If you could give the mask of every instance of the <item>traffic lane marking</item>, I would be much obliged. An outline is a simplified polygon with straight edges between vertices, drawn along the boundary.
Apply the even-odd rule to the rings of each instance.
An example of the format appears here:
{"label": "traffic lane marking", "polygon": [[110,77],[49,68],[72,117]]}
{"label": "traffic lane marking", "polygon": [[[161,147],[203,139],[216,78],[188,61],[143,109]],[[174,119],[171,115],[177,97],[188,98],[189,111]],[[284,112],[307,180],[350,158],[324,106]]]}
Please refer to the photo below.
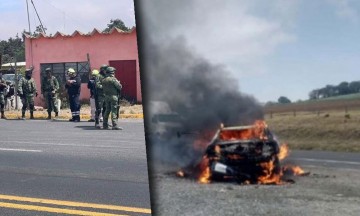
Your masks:
{"label": "traffic lane marking", "polygon": [[123,211],[141,213],[151,214],[151,209],[124,206],[110,205],[102,204],[90,203],[78,202],[68,201],[58,200],[46,199],[38,198],[24,197],[8,195],[4,195],[0,194],[0,199],[6,200],[19,201],[48,204],[57,205],[76,207],[94,208],[99,209],[100,209]]}
{"label": "traffic lane marking", "polygon": [[335,160],[320,159],[306,158],[291,158],[291,160],[295,160],[306,161],[312,162],[327,163],[337,163],[353,165],[360,165],[360,162],[347,161]]}
{"label": "traffic lane marking", "polygon": [[[7,208],[17,209],[22,210],[27,210],[34,211],[47,212],[63,214],[90,216],[120,216],[118,215],[120,214],[114,214],[97,212],[87,211],[78,210],[66,209],[50,207],[39,206],[33,205],[18,204],[12,203],[0,202],[0,207]],[[121,216],[129,216],[127,215],[120,215]]]}
{"label": "traffic lane marking", "polygon": [[4,148],[0,148],[0,151],[11,151],[26,152],[44,152],[42,150],[38,150],[24,149],[16,149]]}
{"label": "traffic lane marking", "polygon": [[[87,144],[69,143],[59,143],[49,142],[45,143],[39,142],[19,141],[2,141],[0,144],[8,144],[12,143],[21,144],[40,145],[59,146],[66,146],[83,147],[102,148],[119,148],[119,145],[98,145],[94,144],[94,145]],[[121,140],[116,142],[116,144],[118,144],[124,142],[134,142],[134,140]],[[130,146],[125,148],[132,149],[138,149],[138,147],[136,146]],[[145,140],[142,140],[140,141],[144,141],[144,145],[145,144]],[[104,143],[103,141],[100,142]],[[141,147],[143,147],[142,145]]]}

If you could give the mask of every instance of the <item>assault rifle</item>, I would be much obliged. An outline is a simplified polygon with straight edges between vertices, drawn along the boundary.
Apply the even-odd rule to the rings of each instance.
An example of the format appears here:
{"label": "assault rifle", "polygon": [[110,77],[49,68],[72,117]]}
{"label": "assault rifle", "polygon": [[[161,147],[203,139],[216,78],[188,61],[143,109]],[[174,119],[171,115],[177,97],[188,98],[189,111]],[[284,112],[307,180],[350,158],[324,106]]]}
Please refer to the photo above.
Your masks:
{"label": "assault rifle", "polygon": [[120,115],[120,109],[121,95],[121,89],[118,93],[118,97],[117,112],[117,119],[119,119]]}

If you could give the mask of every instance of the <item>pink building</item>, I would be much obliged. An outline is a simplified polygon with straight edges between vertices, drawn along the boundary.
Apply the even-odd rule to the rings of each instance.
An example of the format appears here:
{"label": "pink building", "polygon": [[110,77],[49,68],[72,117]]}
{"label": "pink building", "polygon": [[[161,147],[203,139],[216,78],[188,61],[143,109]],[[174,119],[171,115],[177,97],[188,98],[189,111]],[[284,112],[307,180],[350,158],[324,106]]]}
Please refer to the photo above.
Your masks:
{"label": "pink building", "polygon": [[44,105],[43,101],[40,94],[41,79],[47,66],[53,69],[53,73],[64,86],[65,75],[65,71],[72,66],[80,75],[82,80],[81,95],[81,99],[86,99],[91,96],[87,88],[87,84],[89,76],[89,67],[88,56],[89,56],[91,69],[98,69],[103,63],[117,68],[115,76],[120,80],[123,86],[122,95],[129,99],[140,103],[142,101],[140,80],[136,28],[133,28],[130,32],[125,32],[119,29],[115,28],[108,33],[103,33],[95,29],[90,33],[86,34],[76,31],[71,35],[65,35],[59,32],[52,36],[41,34],[36,37],[31,37],[27,35],[25,41],[25,52],[27,68],[34,66],[33,76],[36,81],[39,95],[35,101],[35,105]]}

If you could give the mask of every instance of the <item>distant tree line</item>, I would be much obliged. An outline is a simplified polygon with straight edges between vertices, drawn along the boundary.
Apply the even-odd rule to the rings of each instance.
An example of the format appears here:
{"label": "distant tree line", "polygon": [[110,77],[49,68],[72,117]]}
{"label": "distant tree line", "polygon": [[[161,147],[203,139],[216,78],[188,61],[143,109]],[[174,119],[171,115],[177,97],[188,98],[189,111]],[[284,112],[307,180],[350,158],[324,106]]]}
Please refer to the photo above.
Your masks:
{"label": "distant tree line", "polygon": [[343,95],[358,93],[360,92],[360,81],[353,81],[349,83],[344,81],[345,82],[342,82],[338,85],[326,85],[325,87],[317,89],[312,90],[309,94],[309,99],[312,100],[316,99],[325,98]]}
{"label": "distant tree line", "polygon": [[1,62],[1,64],[7,63],[12,61],[11,58],[14,57],[15,57],[18,62],[23,61],[25,61],[25,48],[24,39],[18,36],[18,33],[15,37],[15,38],[10,37],[8,40],[1,40],[0,43],[0,55],[2,55]]}

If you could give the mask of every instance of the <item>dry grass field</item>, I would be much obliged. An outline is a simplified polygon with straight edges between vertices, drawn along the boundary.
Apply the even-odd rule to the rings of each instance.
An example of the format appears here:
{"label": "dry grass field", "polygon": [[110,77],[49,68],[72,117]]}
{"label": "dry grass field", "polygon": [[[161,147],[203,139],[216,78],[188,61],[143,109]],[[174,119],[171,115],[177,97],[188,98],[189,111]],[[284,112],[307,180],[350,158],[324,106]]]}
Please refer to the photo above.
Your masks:
{"label": "dry grass field", "polygon": [[266,114],[265,119],[269,127],[276,135],[281,143],[287,143],[291,149],[316,150],[344,151],[347,152],[360,152],[360,106],[359,108],[345,111],[346,110],[324,110],[320,111],[297,112],[294,116],[294,112],[270,113]]}

